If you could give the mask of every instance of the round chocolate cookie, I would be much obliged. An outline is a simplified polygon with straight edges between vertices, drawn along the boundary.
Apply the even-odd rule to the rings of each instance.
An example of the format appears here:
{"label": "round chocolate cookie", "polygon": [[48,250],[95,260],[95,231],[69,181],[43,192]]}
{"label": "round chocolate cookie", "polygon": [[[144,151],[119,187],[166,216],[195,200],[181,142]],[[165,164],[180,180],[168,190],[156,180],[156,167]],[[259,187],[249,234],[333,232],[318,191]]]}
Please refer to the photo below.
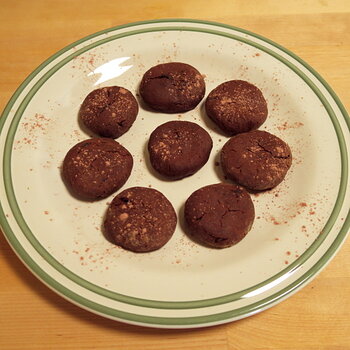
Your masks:
{"label": "round chocolate cookie", "polygon": [[111,203],[108,208],[104,223],[105,232],[107,236],[113,243],[126,249],[136,252],[147,252],[157,250],[166,244],[172,236],[175,230],[177,222],[177,217],[174,208],[167,198],[161,193],[155,189],[140,187],[133,187],[125,190],[116,196]]}
{"label": "round chocolate cookie", "polygon": [[210,92],[206,100],[205,106],[207,115],[226,133],[229,135],[233,135],[254,130],[261,126],[266,120],[268,111],[266,102],[261,91],[254,85],[245,81],[239,80],[231,80],[223,83]]}
{"label": "round chocolate cookie", "polygon": [[246,190],[236,185],[220,183],[203,187],[191,194],[185,204],[185,218],[189,234],[196,240],[205,245],[217,248],[225,248],[234,245],[243,239],[250,230],[254,220],[255,212],[253,203],[249,195]]}
{"label": "round chocolate cookie", "polygon": [[270,189],[281,183],[290,167],[292,162],[292,155],[289,146],[282,140],[276,136],[265,131],[255,130],[255,131],[240,134],[233,137],[224,145],[221,154],[221,162],[224,174],[230,179],[243,186],[251,190],[257,190],[257,191]]}
{"label": "round chocolate cookie", "polygon": [[81,106],[79,113],[79,117],[82,122],[89,130],[102,137],[117,138],[129,130],[135,120],[138,113],[138,104],[131,92],[124,88],[116,86],[110,86],[97,89],[88,94]]}
{"label": "round chocolate cookie", "polygon": [[182,113],[194,109],[203,98],[205,93],[205,83],[203,78],[199,71],[188,64],[175,62],[160,64],[149,69],[143,76],[140,86],[140,94],[146,104],[150,107],[157,111],[168,113]]}
{"label": "round chocolate cookie", "polygon": [[149,140],[148,147],[151,163],[154,169],[163,175],[172,179],[180,179],[193,174],[197,171],[207,162],[213,145],[212,140],[208,132],[198,125],[194,123],[186,121],[171,121],[161,125],[154,130],[151,135]]}
{"label": "round chocolate cookie", "polygon": [[130,153],[121,145],[113,139],[105,138],[92,138],[81,142],[72,147],[67,153],[63,162],[62,176],[69,189],[80,199],[89,200],[96,200],[104,198],[108,196],[122,187],[129,177],[133,166],[133,159]]}

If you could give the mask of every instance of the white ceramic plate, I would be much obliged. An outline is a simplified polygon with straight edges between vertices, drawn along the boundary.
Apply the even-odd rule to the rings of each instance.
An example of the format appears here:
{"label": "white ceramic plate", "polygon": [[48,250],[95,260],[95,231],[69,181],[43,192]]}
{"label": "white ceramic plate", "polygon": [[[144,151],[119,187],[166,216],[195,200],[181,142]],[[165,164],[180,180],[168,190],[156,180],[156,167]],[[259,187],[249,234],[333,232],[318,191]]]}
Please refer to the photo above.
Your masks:
{"label": "white ceramic plate", "polygon": [[[350,201],[348,171],[349,135],[349,119],[339,100],[325,81],[301,59],[273,42],[252,33],[225,25],[193,20],[162,20],[131,24],[109,29],[84,38],[60,51],[42,64],[24,81],[5,108],[1,121],[0,149],[2,154],[0,195],[1,201],[1,225],[13,249],[34,274],[59,294],[82,307],[107,317],[125,322],[155,327],[186,328],[220,324],[251,315],[269,307],[289,296],[311,279],[326,265],[345,239],[350,223],[348,214]],[[153,65],[170,61],[181,61],[193,65],[206,76],[207,93],[223,81],[234,79],[246,80],[258,86],[268,101],[269,116],[262,128],[282,138],[291,146],[294,162],[284,182],[275,189],[253,197],[256,210],[256,220],[250,233],[236,246],[221,250],[209,249],[196,244],[187,237],[182,228],[182,207],[187,197],[197,188],[222,181],[220,167],[215,164],[220,150],[228,138],[220,133],[204,114],[202,102],[195,110],[179,115],[152,113],[141,108],[137,119],[130,131],[118,139],[133,155],[135,165],[131,176],[123,188],[134,186],[151,186],[161,191],[171,200],[179,215],[177,230],[168,244],[158,251],[145,254],[135,254],[114,246],[105,240],[101,231],[101,223],[108,203],[113,197],[93,203],[79,201],[69,195],[60,177],[60,165],[68,149],[78,142],[89,137],[78,125],[77,112],[84,97],[95,88],[112,85],[124,86],[136,94],[142,74]],[[162,181],[150,168],[145,147],[150,132],[159,124],[174,119],[194,121],[206,128],[213,138],[214,147],[208,163],[196,174],[179,182]]]}

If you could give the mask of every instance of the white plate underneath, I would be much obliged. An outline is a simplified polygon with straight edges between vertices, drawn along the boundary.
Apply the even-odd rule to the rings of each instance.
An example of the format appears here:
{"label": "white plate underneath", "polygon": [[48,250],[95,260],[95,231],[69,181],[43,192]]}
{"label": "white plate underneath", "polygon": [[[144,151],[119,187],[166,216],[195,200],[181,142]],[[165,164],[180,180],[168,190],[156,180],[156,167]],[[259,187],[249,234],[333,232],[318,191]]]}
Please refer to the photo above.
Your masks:
{"label": "white plate underneath", "polygon": [[[341,103],[329,86],[313,69],[292,53],[267,39],[240,29],[221,24],[190,20],[159,20],[126,25],[106,30],[82,39],[60,51],[42,64],[24,81],[9,102],[1,119],[0,147],[2,156],[0,192],[2,228],[13,249],[34,274],[59,294],[84,308],[107,317],[129,323],[155,327],[186,328],[220,324],[251,315],[269,307],[291,295],[317,274],[334,255],[346,236],[350,222],[348,214],[350,201],[348,171],[349,135],[349,119]],[[103,238],[101,223],[108,203],[113,197],[94,203],[82,202],[70,196],[60,177],[60,166],[66,153],[75,143],[89,137],[78,125],[77,115],[81,102],[89,92],[98,87],[114,85],[124,86],[136,95],[141,77],[146,70],[157,63],[177,61],[193,64],[205,77],[207,93],[224,81],[234,79],[247,80],[261,89],[268,103],[269,117],[261,128],[279,136],[292,147],[293,165],[283,183],[273,190],[253,196],[256,212],[256,218],[252,229],[245,239],[235,246],[220,250],[206,248],[191,241],[184,232],[182,222],[183,203],[193,191],[205,185],[223,181],[217,158],[222,146],[227,140],[209,120],[203,111],[203,101],[195,110],[179,115],[169,115],[147,111],[141,107],[137,120],[129,131],[117,140],[134,155],[134,167],[131,177],[122,189],[133,186],[150,186],[159,190],[172,202],[179,215],[177,230],[167,245],[153,253],[135,254],[114,246]],[[210,132],[214,145],[208,164],[194,175],[179,181],[165,181],[156,176],[149,165],[145,148],[149,135],[156,126],[170,120],[187,120],[196,122]]]}

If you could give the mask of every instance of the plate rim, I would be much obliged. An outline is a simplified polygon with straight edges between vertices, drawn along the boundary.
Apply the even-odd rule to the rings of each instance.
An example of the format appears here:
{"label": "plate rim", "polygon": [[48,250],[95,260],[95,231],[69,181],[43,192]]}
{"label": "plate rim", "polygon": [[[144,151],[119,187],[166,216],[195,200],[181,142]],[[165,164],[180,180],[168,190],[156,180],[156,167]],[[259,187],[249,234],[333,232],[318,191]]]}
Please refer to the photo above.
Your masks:
{"label": "plate rim", "polygon": [[[126,24],[121,26],[112,27],[92,34],[80,39],[69,45],[68,45],[51,56],[40,65],[26,78],[13,95],[8,103],[5,108],[0,121],[0,131],[1,133],[6,119],[5,116],[7,117],[13,104],[17,101],[18,97],[22,92],[30,83],[37,75],[43,69],[50,63],[61,56],[64,53],[68,51],[77,45],[85,42],[100,35],[125,28],[148,24],[175,22],[192,23],[211,25],[217,27],[222,27],[238,32],[250,35],[254,37],[270,44],[286,53],[290,56],[294,58],[306,68],[310,71],[311,74],[315,76],[318,81],[322,84],[333,99],[340,111],[343,116],[346,123],[349,129],[350,123],[349,118],[345,109],[338,97],[330,87],[318,73],[311,67],[301,59],[287,49],[275,43],[269,39],[263,37],[259,35],[240,28],[220,23],[199,20],[181,19],[163,19],[157,20],[135,22]],[[306,280],[308,280],[316,275],[319,270],[330,261],[335,252],[344,241],[347,234],[346,230],[347,231],[350,225],[350,219],[349,214],[343,225],[335,239],[332,244],[327,251],[317,262],[313,267],[310,268],[304,276],[305,276],[302,283],[300,284],[304,285]],[[22,254],[19,253],[23,247],[21,246],[7,221],[0,202],[0,220],[3,231],[5,236],[15,251],[17,255],[23,258],[23,251]],[[174,302],[154,301],[157,303],[165,303],[163,308],[172,308],[170,305],[175,303],[180,304],[186,303],[187,304],[193,304],[195,301],[178,302]],[[36,264],[26,252],[24,251],[28,256],[25,260],[25,264],[31,269],[26,263],[28,263],[28,257],[36,266]],[[286,294],[290,294],[295,288],[289,288],[290,284],[286,288],[290,291]],[[284,274],[283,271],[293,268],[293,263],[288,268],[281,271],[280,274]],[[322,264],[312,272],[310,272],[314,267],[321,262]],[[229,300],[227,301],[218,303],[213,305],[220,305],[226,302],[230,302],[235,300]],[[154,32],[155,31],[165,30],[163,28],[155,28]],[[176,27],[172,30],[181,30],[182,27]],[[4,173],[6,168],[5,165],[5,156],[3,161],[4,169]],[[226,296],[220,296],[212,299],[224,298]],[[228,311],[229,314],[239,309],[233,309],[235,310]],[[26,95],[26,98],[31,91],[32,91],[32,87]],[[45,275],[47,273],[37,266]],[[148,306],[145,307],[154,307],[155,305],[151,304]],[[260,306],[263,300],[259,300],[258,302]],[[251,304],[242,308],[250,308]],[[335,206],[337,205],[339,199],[337,196],[337,200]],[[42,280],[38,275],[38,272],[34,274]],[[211,30],[203,30],[206,32],[211,32]],[[204,307],[201,304],[196,307]],[[141,30],[141,32],[145,32],[145,29]],[[94,46],[98,46],[97,41]],[[339,136],[337,132],[338,142],[339,140]],[[140,306],[145,306],[143,302]],[[211,305],[205,304],[204,306],[211,306]],[[140,299],[144,301],[149,299]],[[156,317],[152,316],[150,317],[153,319]],[[55,66],[59,64],[62,60],[55,65]],[[7,135],[6,143],[8,138],[9,135]],[[22,104],[25,97],[22,100],[21,104]],[[345,161],[347,166],[347,158]],[[134,298],[128,296],[126,298]],[[227,315],[227,311],[223,314]],[[186,321],[190,318],[186,317]],[[343,202],[340,205],[342,208]],[[72,301],[72,298],[67,298]],[[78,302],[79,306],[82,303]],[[72,281],[76,283],[75,279]],[[35,267],[34,270],[38,271]],[[254,286],[250,288],[256,287],[257,285]],[[273,295],[279,294],[278,292]],[[82,48],[81,49],[86,48],[86,46]],[[341,162],[341,163],[343,167],[343,162]],[[271,304],[274,301],[270,301]],[[208,317],[207,315],[202,317]],[[332,215],[330,213],[330,218]],[[337,244],[334,246],[335,242]],[[331,251],[329,254],[329,249]],[[67,276],[64,274],[65,278]],[[57,290],[54,288],[55,292]],[[188,309],[195,308],[192,307]],[[331,227],[328,229],[331,230]],[[221,34],[224,32],[220,32]],[[6,190],[7,196],[8,194]],[[65,288],[64,286],[61,287]],[[345,191],[344,194],[345,197]]]}

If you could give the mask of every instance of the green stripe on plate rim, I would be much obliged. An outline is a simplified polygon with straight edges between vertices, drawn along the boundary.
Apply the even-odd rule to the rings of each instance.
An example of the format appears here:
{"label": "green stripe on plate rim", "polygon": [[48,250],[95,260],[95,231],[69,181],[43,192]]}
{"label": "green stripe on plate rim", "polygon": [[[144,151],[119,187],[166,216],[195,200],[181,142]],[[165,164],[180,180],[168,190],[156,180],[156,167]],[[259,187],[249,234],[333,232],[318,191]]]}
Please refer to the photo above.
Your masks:
{"label": "green stripe on plate rim", "polygon": [[[252,42],[246,38],[237,37],[231,34],[207,29],[187,27],[162,27],[137,30],[108,37],[84,47],[65,58],[43,75],[23,100],[13,120],[7,137],[4,158],[4,181],[10,205],[17,221],[23,232],[36,250],[57,270],[76,283],[100,295],[126,303],[146,307],[176,309],[197,308],[222,304],[236,300],[248,293],[297,268],[307,260],[323,241],[332,227],[341,208],[344,199],[348,172],[347,155],[345,151],[345,142],[338,122],[330,105],[318,89],[304,73],[281,56],[259,44]],[[71,272],[58,263],[41,245],[30,231],[20,211],[14,195],[10,165],[13,139],[19,122],[23,112],[33,96],[46,80],[71,59],[79,54],[108,41],[131,35],[142,33],[169,30],[194,31],[223,36],[244,42],[265,51],[285,64],[301,77],[317,95],[325,107],[332,121],[338,137],[341,152],[342,166],[342,174],[337,201],[332,213],[323,230],[323,234],[319,237],[299,259],[278,274],[259,284],[243,291],[211,299],[182,302],[147,300],[119,294],[94,285]],[[75,46],[99,35],[118,29],[152,23],[171,22],[180,22],[199,23],[222,27],[248,34],[269,43],[295,58],[310,71],[325,87],[335,100],[342,113],[349,127],[349,121],[344,108],[335,94],[321,77],[299,58],[282,47],[264,38],[244,30],[226,25],[202,21],[183,20],[164,20],[162,21],[154,21],[140,22],[119,27],[108,29],[86,37],[62,49],[38,67],[22,84],[6,106],[0,126],[2,128],[11,108],[23,90],[40,71],[63,53]],[[4,231],[18,253],[22,250],[21,258],[24,252],[8,224]],[[343,226],[342,230],[333,244],[337,243],[339,246],[346,234],[350,222],[346,220],[347,224]],[[331,255],[325,254],[317,264],[325,265]],[[35,270],[42,272],[38,276],[45,275],[44,281],[52,279],[43,271],[38,266]],[[308,280],[320,269],[312,270],[312,267],[306,275]],[[80,296],[69,297],[66,292],[60,292],[73,300]],[[5,217],[1,208],[1,218],[6,221]],[[276,293],[282,298],[285,293]],[[31,265],[36,265],[30,257]]]}
{"label": "green stripe on plate rim", "polygon": [[[236,309],[214,314],[202,316],[178,317],[162,317],[141,315],[122,311],[101,305],[85,298],[64,287],[50,276],[37,265],[23,248],[18,241],[7,222],[4,222],[4,228],[12,237],[7,236],[10,240],[16,252],[33,273],[50,287],[58,293],[72,301],[92,311],[106,316],[111,318],[141,325],[181,328],[200,326],[204,326],[210,324],[218,324],[245,317],[252,315],[265,309],[272,306],[300,288],[315,275],[336,252],[345,238],[350,224],[350,216],[349,214],[336,240],[332,244],[320,260],[306,273],[297,280],[287,287],[271,296],[253,304]],[[3,216],[2,208],[0,208],[1,215]]]}

